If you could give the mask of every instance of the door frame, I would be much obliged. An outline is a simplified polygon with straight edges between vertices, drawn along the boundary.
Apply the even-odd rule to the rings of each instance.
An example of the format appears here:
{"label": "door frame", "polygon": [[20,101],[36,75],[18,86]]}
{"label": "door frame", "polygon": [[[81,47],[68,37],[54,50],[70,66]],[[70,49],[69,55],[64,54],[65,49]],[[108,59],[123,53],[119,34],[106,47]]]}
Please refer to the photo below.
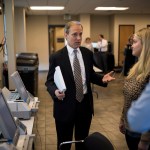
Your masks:
{"label": "door frame", "polygon": [[48,42],[49,46],[48,44],[49,50],[49,57],[52,53],[52,51],[50,45],[51,44],[50,40],[50,36],[51,36],[49,31],[50,31],[51,28],[55,29],[57,27],[65,27],[65,25],[48,25]]}
{"label": "door frame", "polygon": [[[124,66],[120,64],[120,57],[121,59],[120,55],[122,55],[120,47],[122,46],[121,43],[121,34],[120,36],[121,32],[121,27],[129,27],[133,28],[132,32],[128,35],[124,34],[125,35],[125,39],[127,39],[124,43],[127,43],[127,41],[129,37],[129,36],[135,32],[135,25],[129,24],[130,25],[126,24],[128,25],[119,25],[119,33],[118,31],[119,34],[118,39],[119,37],[118,42],[118,66]],[[125,44],[124,45],[125,47]]]}

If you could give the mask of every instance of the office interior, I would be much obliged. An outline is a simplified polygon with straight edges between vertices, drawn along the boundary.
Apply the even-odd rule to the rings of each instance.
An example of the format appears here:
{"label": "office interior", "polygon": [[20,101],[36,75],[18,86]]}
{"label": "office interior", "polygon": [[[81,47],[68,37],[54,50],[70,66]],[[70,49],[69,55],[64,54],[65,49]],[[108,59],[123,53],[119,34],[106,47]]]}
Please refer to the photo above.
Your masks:
{"label": "office interior", "polygon": [[[39,63],[38,72],[39,76],[38,81],[38,97],[40,101],[39,108],[38,112],[35,119],[35,126],[33,130],[37,135],[35,142],[35,149],[50,150],[56,150],[56,134],[54,122],[52,115],[53,110],[51,97],[47,92],[44,84],[46,80],[47,72],[49,68],[49,56],[63,46],[64,46],[64,42],[60,42],[63,37],[63,28],[66,22],[70,20],[65,19],[63,14],[59,15],[41,14],[36,15],[32,14],[27,14],[25,8],[21,7],[17,7],[13,4],[15,0],[11,0],[9,1],[5,1],[5,18],[3,13],[1,13],[0,18],[0,42],[3,42],[6,37],[7,51],[7,57],[1,50],[0,55],[0,88],[3,88],[3,63],[8,59],[7,65],[8,69],[8,74],[9,90],[14,90],[15,86],[11,80],[10,76],[16,69],[16,54],[22,52],[37,53],[39,58]],[[94,86],[94,90],[99,93],[98,94],[93,92],[95,109],[95,115],[93,119],[91,128],[90,133],[97,131],[103,133],[113,144],[116,150],[127,150],[126,142],[123,135],[119,131],[118,127],[120,114],[121,114],[121,108],[123,104],[123,97],[121,87],[123,86],[123,82],[124,78],[120,72],[116,74],[117,80],[111,83],[108,88],[104,89],[100,87]],[[119,13],[111,14],[107,15],[107,13],[102,15],[101,13],[97,14],[71,14],[71,20],[79,20],[82,24],[84,28],[83,33],[83,40],[87,37],[91,37],[92,41],[95,42],[98,40],[98,34],[102,33],[108,41],[112,42],[112,52],[114,56],[115,63],[115,67],[124,65],[119,62],[119,56],[124,54],[119,53],[120,26],[126,26],[130,25],[134,27],[134,32],[135,32],[142,28],[147,27],[150,23],[150,13],[143,13],[144,11],[140,10],[139,13]],[[53,28],[51,27],[55,27],[56,34],[55,36],[56,40],[52,39],[50,33]],[[55,47],[56,48],[50,47],[50,42],[53,40]],[[150,2],[143,1],[143,3],[147,3],[147,7]],[[133,5],[133,7],[136,7],[136,0]]]}

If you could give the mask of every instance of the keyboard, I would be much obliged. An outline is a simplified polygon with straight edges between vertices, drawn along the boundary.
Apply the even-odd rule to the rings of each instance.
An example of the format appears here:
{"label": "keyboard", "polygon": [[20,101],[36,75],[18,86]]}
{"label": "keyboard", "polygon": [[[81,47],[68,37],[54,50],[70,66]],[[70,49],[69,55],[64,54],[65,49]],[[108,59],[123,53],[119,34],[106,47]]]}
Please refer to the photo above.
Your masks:
{"label": "keyboard", "polygon": [[2,90],[2,93],[5,99],[8,100],[15,100],[20,99],[20,94],[16,91],[9,91],[5,86]]}
{"label": "keyboard", "polygon": [[16,99],[14,100],[20,99],[20,94],[16,92],[11,92],[10,97],[9,99],[12,100]]}

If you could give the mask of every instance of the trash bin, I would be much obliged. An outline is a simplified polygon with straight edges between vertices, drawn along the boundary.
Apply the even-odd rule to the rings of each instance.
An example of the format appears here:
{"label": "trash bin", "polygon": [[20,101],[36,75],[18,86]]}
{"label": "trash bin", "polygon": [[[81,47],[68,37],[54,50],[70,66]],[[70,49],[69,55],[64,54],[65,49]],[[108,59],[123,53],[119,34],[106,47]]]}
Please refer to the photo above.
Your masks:
{"label": "trash bin", "polygon": [[38,69],[39,63],[38,54],[36,53],[20,53],[16,55],[16,66],[17,70],[19,73],[26,88],[33,96],[38,96]]}

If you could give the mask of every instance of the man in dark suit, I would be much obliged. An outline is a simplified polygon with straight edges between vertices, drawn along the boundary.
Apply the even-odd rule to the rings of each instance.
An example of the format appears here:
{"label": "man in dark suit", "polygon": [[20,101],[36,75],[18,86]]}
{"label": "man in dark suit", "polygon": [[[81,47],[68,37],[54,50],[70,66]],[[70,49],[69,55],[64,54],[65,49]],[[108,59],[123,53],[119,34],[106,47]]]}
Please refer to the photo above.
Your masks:
{"label": "man in dark suit", "polygon": [[[93,111],[93,99],[91,87],[90,83],[93,83],[101,86],[106,87],[108,82],[116,78],[111,77],[112,71],[104,76],[97,75],[93,69],[93,53],[86,48],[80,46],[81,44],[83,29],[83,27],[80,22],[76,21],[71,21],[66,24],[64,36],[67,41],[67,45],[63,48],[52,55],[51,56],[49,62],[49,70],[46,83],[47,89],[53,99],[54,103],[54,115],[56,127],[57,135],[57,150],[61,142],[67,141],[71,141],[73,137],[73,131],[75,136],[75,140],[84,140],[88,135],[91,123]],[[76,95],[78,86],[76,86],[75,75],[74,61],[75,55],[74,50],[76,50],[78,60],[79,60],[81,75],[77,78],[82,77],[82,93],[83,97],[81,101],[78,101]],[[60,66],[61,71],[63,76],[67,91],[63,92],[59,90],[54,82],[54,74],[56,66]],[[76,150],[84,150],[83,143],[76,143]],[[61,147],[64,150],[70,150],[71,146],[72,145],[68,144]]]}

